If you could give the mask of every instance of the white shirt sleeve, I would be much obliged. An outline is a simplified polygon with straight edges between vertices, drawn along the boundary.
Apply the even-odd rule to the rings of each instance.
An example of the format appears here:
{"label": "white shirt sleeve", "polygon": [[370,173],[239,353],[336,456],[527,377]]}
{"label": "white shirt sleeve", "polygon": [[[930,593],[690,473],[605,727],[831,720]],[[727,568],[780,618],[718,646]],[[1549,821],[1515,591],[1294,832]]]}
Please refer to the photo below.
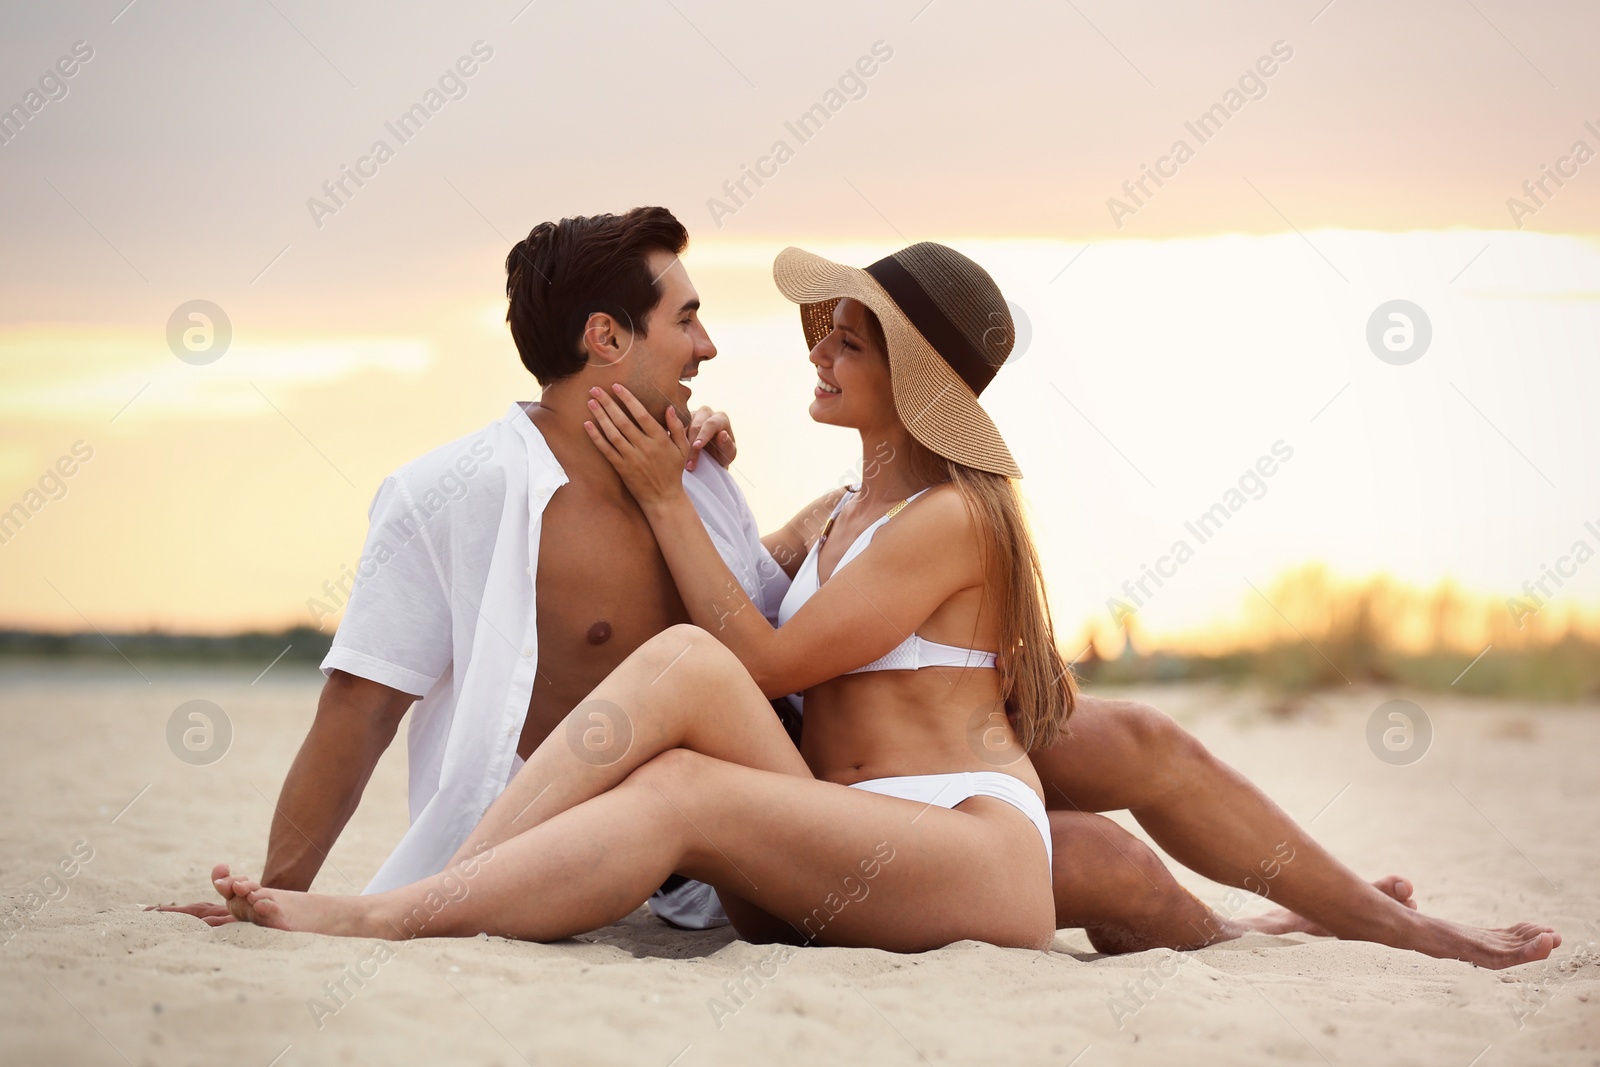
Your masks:
{"label": "white shirt sleeve", "polygon": [[733,492],[736,507],[747,543],[755,556],[755,570],[761,596],[752,598],[772,626],[777,627],[779,607],[791,583],[790,578],[762,542],[759,526],[746,498],[734,479],[730,477],[728,483]]}
{"label": "white shirt sleeve", "polygon": [[776,626],[778,609],[790,583],[789,578],[762,543],[758,523],[733,475],[710,455],[703,454],[694,471],[685,473],[685,486],[714,543],[748,596],[772,625]]}
{"label": "white shirt sleeve", "polygon": [[320,666],[325,675],[338,669],[417,696],[425,696],[450,666],[452,651],[452,619],[448,591],[450,583],[445,563],[428,527],[428,513],[417,506],[404,482],[393,474],[382,482],[369,508],[369,530],[351,596],[329,652]]}

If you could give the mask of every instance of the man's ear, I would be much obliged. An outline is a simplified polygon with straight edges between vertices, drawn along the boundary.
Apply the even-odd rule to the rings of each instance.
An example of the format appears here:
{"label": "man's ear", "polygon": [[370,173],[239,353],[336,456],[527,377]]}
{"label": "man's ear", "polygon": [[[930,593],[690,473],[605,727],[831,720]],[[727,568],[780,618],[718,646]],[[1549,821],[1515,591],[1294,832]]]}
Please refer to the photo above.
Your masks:
{"label": "man's ear", "polygon": [[624,328],[612,315],[604,312],[594,312],[589,316],[581,339],[586,361],[589,365],[610,365],[619,361],[626,355],[632,344],[632,333]]}

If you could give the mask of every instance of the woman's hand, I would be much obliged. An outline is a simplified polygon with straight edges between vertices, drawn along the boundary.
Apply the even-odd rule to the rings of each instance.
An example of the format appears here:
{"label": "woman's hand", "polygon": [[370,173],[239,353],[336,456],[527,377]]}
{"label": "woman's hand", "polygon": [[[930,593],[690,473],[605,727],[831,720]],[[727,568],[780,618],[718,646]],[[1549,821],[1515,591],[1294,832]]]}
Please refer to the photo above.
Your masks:
{"label": "woman's hand", "polygon": [[592,388],[588,403],[593,419],[583,424],[591,439],[620,475],[637,502],[643,507],[672,499],[683,494],[682,479],[691,451],[689,440],[673,406],[668,406],[666,414],[667,425],[664,429],[623,385],[613,384],[614,397],[598,387]]}
{"label": "woman's hand", "polygon": [[708,451],[725,468],[731,465],[737,455],[737,447],[732,434],[729,416],[724,412],[718,412],[707,406],[702,406],[693,413],[688,431],[691,453],[686,466],[687,470],[693,471],[703,449]]}

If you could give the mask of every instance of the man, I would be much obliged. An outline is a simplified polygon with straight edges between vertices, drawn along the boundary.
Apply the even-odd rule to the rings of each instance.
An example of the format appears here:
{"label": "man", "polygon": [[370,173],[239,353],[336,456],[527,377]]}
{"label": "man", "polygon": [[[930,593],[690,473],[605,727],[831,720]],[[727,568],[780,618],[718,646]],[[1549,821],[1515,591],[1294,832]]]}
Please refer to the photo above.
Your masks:
{"label": "man", "polygon": [[[639,208],[624,214],[574,218],[538,225],[507,257],[508,322],[522,361],[543,388],[538,403],[514,404],[504,419],[407,464],[384,481],[372,504],[369,536],[347,612],[323,667],[328,676],[313,724],[285,780],[272,822],[263,885],[306,890],[358,802],[371,772],[414,702],[409,730],[411,827],[365,891],[386,890],[439,872],[527,755],[559,725],[582,758],[586,732],[627,730],[621,709],[592,708],[562,725],[582,699],[642,642],[689,617],[642,512],[584,430],[589,388],[622,382],[661,420],[669,404],[683,411],[699,367],[718,353],[698,318],[699,299],[679,260],[688,235],[665,208]],[[1503,966],[1527,955],[1527,939],[1455,928],[1416,915],[1403,879],[1366,884],[1312,841],[1273,803],[1166,717],[1143,705],[1082,696],[1072,720],[1072,739],[1033,754],[1051,808],[1058,926],[1084,926],[1099,949],[1194,948],[1253,929],[1350,936]],[[774,621],[784,589],[835,499],[828,494],[762,539],[746,503],[722,465],[697,455],[707,443],[734,444],[719,422],[698,418],[686,487],[722,556],[753,603]],[[1213,880],[1271,897],[1292,909],[1248,922],[1217,914],[1180,888],[1150,848],[1096,812],[1125,807],[1172,857]],[[710,888],[676,879],[651,901],[657,913],[682,925],[707,926],[721,917]],[[220,904],[173,907],[217,925],[231,918]]]}

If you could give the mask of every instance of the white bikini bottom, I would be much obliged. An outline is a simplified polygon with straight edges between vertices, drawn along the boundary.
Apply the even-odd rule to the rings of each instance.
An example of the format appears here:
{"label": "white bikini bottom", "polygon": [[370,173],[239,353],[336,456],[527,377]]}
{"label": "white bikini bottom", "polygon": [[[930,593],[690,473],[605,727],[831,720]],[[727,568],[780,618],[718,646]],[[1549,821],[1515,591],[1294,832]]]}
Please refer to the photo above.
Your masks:
{"label": "white bikini bottom", "polygon": [[1047,812],[1039,796],[1019,778],[1002,772],[980,771],[879,778],[855,783],[849,787],[949,809],[974,796],[992,797],[1012,805],[1032,820],[1043,838],[1050,867],[1053,875],[1053,846]]}

